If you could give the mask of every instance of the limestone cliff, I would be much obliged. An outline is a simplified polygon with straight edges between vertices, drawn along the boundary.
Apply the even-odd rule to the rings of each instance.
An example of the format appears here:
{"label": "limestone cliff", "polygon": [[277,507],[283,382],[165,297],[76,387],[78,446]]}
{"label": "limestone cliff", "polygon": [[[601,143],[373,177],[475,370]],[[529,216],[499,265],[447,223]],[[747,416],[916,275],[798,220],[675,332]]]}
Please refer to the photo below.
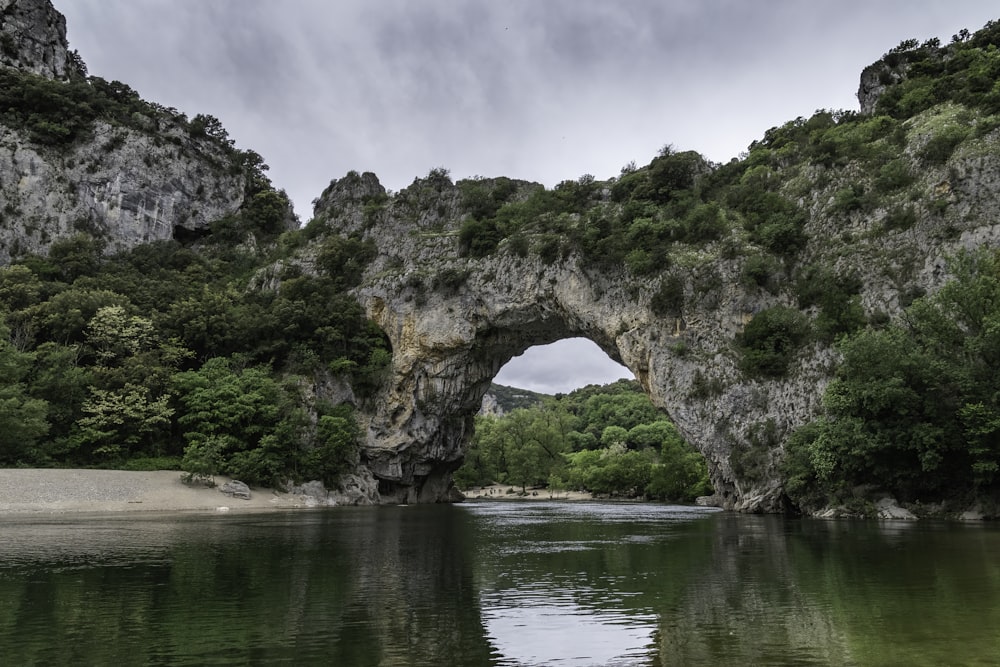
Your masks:
{"label": "limestone cliff", "polygon": [[[440,169],[391,196],[373,174],[350,174],[332,182],[316,203],[314,220],[278,264],[262,272],[257,287],[274,288],[284,276],[319,272],[321,248],[334,235],[360,237],[378,248],[352,293],[392,343],[393,355],[387,377],[372,397],[316,386],[324,400],[357,403],[366,435],[354,481],[359,499],[369,502],[431,502],[452,499],[451,481],[484,395],[501,366],[529,347],[581,335],[629,368],[687,439],[705,455],[720,505],[745,511],[780,511],[785,503],[780,466],[788,433],[819,413],[822,393],[839,361],[832,341],[840,332],[890,321],[916,296],[936,290],[948,276],[948,260],[958,249],[1000,245],[1000,97],[988,72],[999,71],[1000,26],[994,24],[961,59],[933,44],[907,48],[864,71],[859,97],[864,115],[821,112],[770,130],[740,161],[712,166],[695,153],[664,153],[647,166],[601,184],[587,177],[548,192],[540,185],[507,179],[454,182]],[[175,111],[143,101],[126,85],[83,76],[85,69],[67,50],[64,21],[47,0],[0,0],[0,97],[19,87],[48,103],[38,108],[0,105],[0,265],[80,231],[98,237],[113,251],[160,239],[194,240],[261,191],[259,155],[235,149],[212,117],[188,119]],[[760,374],[746,364],[745,333],[759,316],[777,310],[792,312],[820,335],[777,341],[783,366]],[[272,240],[293,221],[262,200]],[[851,284],[832,312],[818,295],[834,290],[841,279]],[[916,75],[950,77],[945,85],[906,85]]]}
{"label": "limestone cliff", "polygon": [[[187,138],[180,128],[152,133],[98,122],[87,139],[57,150],[31,142],[20,130],[0,126],[0,199],[6,202],[0,233],[0,262],[7,262],[12,255],[44,251],[53,240],[84,231],[107,241],[109,251],[126,249],[142,243],[196,234],[207,229],[210,223],[238,210],[244,199],[245,179],[242,173],[233,174],[219,166],[220,158],[212,149]],[[163,137],[178,137],[178,143],[164,142]]]}
{"label": "limestone cliff", "polygon": [[5,68],[0,68],[5,98],[0,126],[0,265],[24,253],[45,252],[52,241],[83,231],[104,241],[108,253],[147,242],[173,238],[192,239],[207,231],[210,223],[238,211],[246,197],[251,170],[246,168],[246,153],[234,149],[222,132],[205,132],[204,122],[194,123],[174,110],[142,101],[127,85],[84,76],[82,64],[68,56],[64,20],[47,0],[3,0],[0,4],[0,49]]}

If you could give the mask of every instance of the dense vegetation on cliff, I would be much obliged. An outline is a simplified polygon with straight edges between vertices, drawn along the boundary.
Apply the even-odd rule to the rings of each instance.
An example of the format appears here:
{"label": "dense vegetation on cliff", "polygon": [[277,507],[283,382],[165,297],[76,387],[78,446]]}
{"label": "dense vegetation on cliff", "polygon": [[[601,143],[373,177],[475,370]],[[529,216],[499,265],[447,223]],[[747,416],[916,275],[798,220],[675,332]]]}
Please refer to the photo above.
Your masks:
{"label": "dense vegetation on cliff", "polygon": [[[805,255],[811,215],[847,219],[864,214],[876,221],[870,235],[904,233],[922,218],[937,217],[950,205],[946,192],[924,193],[914,187],[919,173],[945,164],[961,145],[972,146],[1000,128],[1000,93],[995,85],[1000,76],[1000,23],[992,22],[971,36],[965,30],[944,48],[936,41],[906,40],[871,67],[885,87],[872,114],[822,110],[771,129],[742,156],[724,165],[712,165],[695,152],[678,152],[668,145],[647,167],[626,166],[618,179],[601,183],[589,176],[559,184],[554,190],[524,186],[505,178],[459,182],[467,217],[459,236],[464,249],[471,257],[506,251],[521,255],[536,253],[548,262],[578,251],[595,267],[621,266],[638,278],[655,276],[658,287],[650,306],[666,318],[683,316],[687,301],[704,299],[720,288],[708,277],[686,293],[681,276],[716,257],[740,260],[743,283],[768,293],[793,296],[798,311],[816,310],[811,324],[787,309],[760,311],[739,342],[746,373],[764,377],[782,377],[795,351],[812,339],[828,343],[885,315],[863,312],[858,297],[863,286],[857,275],[838,266],[838,255],[813,251]],[[817,198],[829,183],[842,180],[845,172],[851,175],[827,202]],[[849,236],[814,245],[832,247]]]}
{"label": "dense vegetation on cliff", "polygon": [[844,338],[839,345],[845,359],[824,396],[825,416],[796,430],[788,444],[785,467],[787,492],[803,506],[819,507],[832,502],[862,505],[869,489],[885,490],[910,503],[953,500],[963,504],[995,497],[1000,474],[1000,384],[996,372],[1000,359],[1000,252],[984,250],[956,258],[956,278],[934,295],[914,301],[899,322]]}
{"label": "dense vegetation on cliff", "polygon": [[[237,148],[217,119],[202,113],[189,120],[183,113],[143,100],[126,84],[90,76],[77,56],[71,52],[66,78],[58,80],[7,67],[0,68],[0,124],[25,141],[25,146],[54,165],[92,159],[87,171],[137,136],[152,145],[170,147],[177,159],[189,153],[199,167],[227,174],[243,182],[242,206],[203,229],[175,228],[175,239],[140,245],[125,253],[108,254],[112,242],[92,219],[75,221],[76,234],[47,242],[47,253],[32,253],[12,243],[12,262],[0,270],[0,465],[156,468],[182,468],[201,477],[225,472],[253,483],[277,484],[292,478],[332,481],[356,464],[359,435],[351,404],[334,405],[315,392],[316,384],[350,378],[355,402],[364,400],[390,357],[383,335],[366,321],[359,305],[345,290],[353,285],[372,249],[348,239],[331,241],[317,254],[318,275],[305,276],[293,266],[275,276],[273,290],[253,282],[272,279],[259,273],[304,236],[302,231],[286,232],[291,213],[288,198],[265,176],[267,166],[256,152]],[[16,200],[0,210],[0,224],[10,230],[29,226]],[[148,162],[157,155],[138,151],[135,158]]]}
{"label": "dense vegetation on cliff", "polygon": [[[906,256],[907,235],[921,225],[940,241],[954,240],[978,221],[949,214],[953,187],[977,167],[958,168],[954,156],[976,166],[976,157],[996,149],[1000,114],[1000,21],[972,34],[962,30],[949,45],[907,39],[866,71],[865,80],[879,89],[868,113],[822,110],[771,129],[740,158],[725,165],[710,165],[696,154],[666,148],[646,167],[627,166],[619,178],[605,184],[588,177],[562,183],[552,191],[519,187],[504,179],[460,182],[468,215],[459,237],[469,256],[536,253],[548,262],[579,252],[594,266],[621,266],[638,280],[653,279],[652,309],[663,316],[680,320],[721,287],[696,272],[712,259],[738,261],[744,286],[774,297],[773,305],[756,311],[732,344],[744,376],[751,380],[781,379],[794,371],[799,351],[811,345],[832,346],[844,357],[818,419],[790,437],[784,468],[786,490],[795,504],[812,509],[884,491],[909,502],[996,500],[1000,489],[999,386],[992,371],[999,348],[991,333],[997,262],[989,253],[951,258],[954,281],[927,299],[912,282],[918,266]],[[749,476],[767,451],[779,446],[784,436],[769,423],[752,434],[746,455],[733,455],[734,466]],[[883,310],[864,307],[861,295],[873,279],[890,283],[905,314],[897,321]],[[857,230],[886,246],[873,265],[863,266],[840,248],[858,240]],[[703,395],[720,390],[706,381]]]}
{"label": "dense vegetation on cliff", "polygon": [[516,409],[502,416],[486,415],[477,417],[475,433],[464,464],[455,474],[456,483],[462,488],[498,482],[527,488],[541,486],[625,497],[643,496],[676,501],[690,501],[711,491],[704,459],[685,442],[676,429],[652,404],[635,380],[621,380],[606,386],[591,385],[568,394],[545,398],[540,404]]}

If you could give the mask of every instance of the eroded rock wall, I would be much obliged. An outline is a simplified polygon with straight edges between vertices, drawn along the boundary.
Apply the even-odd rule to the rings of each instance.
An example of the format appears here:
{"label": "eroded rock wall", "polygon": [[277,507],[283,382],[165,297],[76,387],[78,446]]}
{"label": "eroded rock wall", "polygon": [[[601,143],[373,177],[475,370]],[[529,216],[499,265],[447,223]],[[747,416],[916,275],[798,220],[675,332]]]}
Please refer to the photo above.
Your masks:
{"label": "eroded rock wall", "polygon": [[[736,227],[727,239],[702,247],[678,248],[671,273],[683,278],[684,304],[681,317],[657,317],[650,303],[661,277],[635,277],[624,268],[598,269],[574,252],[546,262],[536,252],[516,253],[505,240],[494,254],[481,258],[464,257],[458,234],[464,215],[458,188],[442,175],[414,182],[411,187],[389,198],[372,174],[334,181],[317,204],[318,214],[334,232],[360,234],[375,241],[380,252],[355,292],[368,314],[387,334],[393,345],[392,377],[381,394],[365,410],[367,438],[363,459],[379,482],[379,501],[441,501],[450,498],[450,473],[460,464],[473,419],[492,378],[507,361],[530,346],[584,335],[633,371],[654,402],[668,414],[683,435],[706,456],[720,505],[742,511],[769,512],[785,510],[780,466],[788,433],[820,412],[822,395],[839,359],[830,342],[813,342],[798,351],[786,376],[772,379],[749,378],[741,369],[736,339],[756,312],[777,305],[799,308],[792,284],[766,290],[743,279],[743,267],[756,250]],[[868,318],[898,316],[905,294],[932,292],[946,279],[948,258],[960,249],[1000,243],[1000,218],[995,196],[1000,172],[999,131],[958,151],[945,165],[920,165],[915,155],[948,108],[935,110],[911,123],[901,159],[912,160],[918,182],[873,210],[844,210],[836,196],[847,185],[875,177],[849,168],[835,172],[807,166],[785,188],[809,214],[804,230],[809,240],[796,262],[819,263],[861,280],[860,300]],[[886,229],[885,220],[897,199],[914,207],[914,222],[907,229]],[[802,310],[811,319],[819,314],[815,306]],[[804,190],[803,178],[814,184]]]}

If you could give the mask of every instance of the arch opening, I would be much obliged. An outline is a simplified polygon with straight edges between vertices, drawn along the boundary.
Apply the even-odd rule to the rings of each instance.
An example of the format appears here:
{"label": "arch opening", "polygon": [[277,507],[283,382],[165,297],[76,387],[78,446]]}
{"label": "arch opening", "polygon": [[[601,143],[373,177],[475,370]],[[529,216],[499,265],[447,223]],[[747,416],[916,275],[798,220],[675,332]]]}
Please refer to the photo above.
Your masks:
{"label": "arch opening", "polygon": [[594,342],[582,337],[565,338],[550,344],[532,346],[506,363],[492,381],[496,384],[510,386],[546,394],[567,393],[591,384],[609,384],[620,379],[635,379],[634,375],[629,369],[613,359]]}
{"label": "arch opening", "polygon": [[503,365],[486,391],[463,449],[462,462],[453,475],[457,489],[467,497],[479,498],[521,496],[550,498],[633,497],[689,502],[712,491],[704,458],[686,443],[666,413],[655,406],[632,373],[591,340],[584,338],[565,338],[554,343],[529,347]]}

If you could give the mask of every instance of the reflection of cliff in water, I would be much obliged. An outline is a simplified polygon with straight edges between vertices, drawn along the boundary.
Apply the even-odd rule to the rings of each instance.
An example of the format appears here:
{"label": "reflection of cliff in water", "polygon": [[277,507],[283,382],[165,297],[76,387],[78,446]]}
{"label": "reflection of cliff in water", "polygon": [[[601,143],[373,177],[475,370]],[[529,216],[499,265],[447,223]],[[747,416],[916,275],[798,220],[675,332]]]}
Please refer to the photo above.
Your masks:
{"label": "reflection of cliff in water", "polygon": [[720,515],[714,519],[715,530],[714,543],[700,572],[692,572],[686,589],[674,608],[662,611],[660,630],[660,663],[664,665],[835,664],[852,664],[848,644],[842,631],[834,622],[830,610],[831,601],[802,590],[789,550],[788,537],[782,518],[739,515]]}
{"label": "reflection of cliff in water", "polygon": [[5,518],[0,541],[0,654],[3,664],[163,664],[506,665],[514,664],[729,665],[768,664],[887,665],[995,664],[1000,645],[1000,530],[990,525],[799,520],[728,514],[650,504],[528,502],[435,506],[344,508],[326,511],[250,515],[96,518]]}
{"label": "reflection of cliff in water", "polygon": [[[455,656],[469,656],[468,664],[493,665],[478,610],[461,516],[450,508],[339,508],[333,512],[233,516],[7,521],[0,549],[0,650],[3,664],[265,664],[410,665],[452,664]],[[74,637],[72,642],[51,641],[53,636]]]}
{"label": "reflection of cliff in water", "polygon": [[[397,508],[378,508],[375,521],[368,521],[356,535],[357,543],[352,547],[363,555],[354,559],[359,568],[351,577],[352,585],[364,591],[363,595],[347,595],[346,624],[350,631],[367,629],[374,634],[368,643],[369,650],[378,651],[378,664],[387,667],[398,665],[452,665],[456,656],[463,656],[468,665],[492,665],[491,648],[486,640],[471,569],[473,564],[467,517],[450,507],[410,506]],[[357,656],[331,654],[329,664],[373,664],[370,654],[360,661]],[[342,645],[359,650],[364,643],[352,640]]]}

